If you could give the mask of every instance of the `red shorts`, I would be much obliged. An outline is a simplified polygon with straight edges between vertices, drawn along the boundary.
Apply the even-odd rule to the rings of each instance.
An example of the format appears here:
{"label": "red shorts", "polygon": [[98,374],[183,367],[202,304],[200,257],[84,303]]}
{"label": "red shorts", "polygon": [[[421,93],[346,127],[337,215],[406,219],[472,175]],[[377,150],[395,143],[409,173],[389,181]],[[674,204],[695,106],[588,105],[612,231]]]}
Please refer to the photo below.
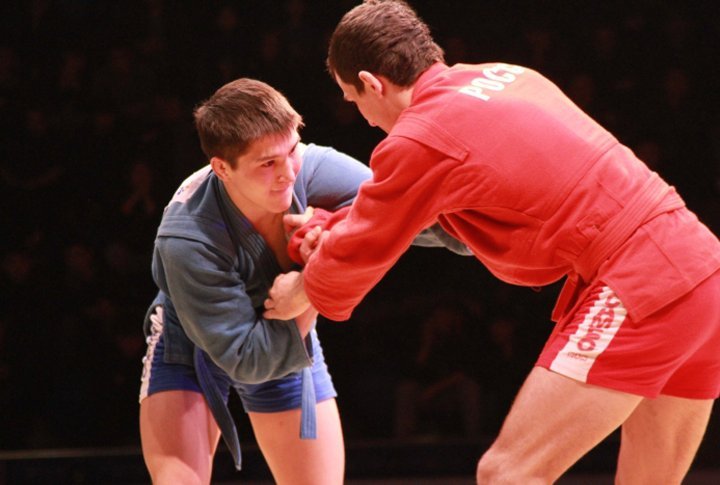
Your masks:
{"label": "red shorts", "polygon": [[612,290],[601,282],[590,288],[581,304],[572,312],[559,321],[537,361],[537,365],[579,381],[594,385],[648,397],[655,397],[661,394],[696,399],[713,399],[720,396],[720,271],[705,280],[692,291],[651,315],[637,322],[632,320],[621,302]]}

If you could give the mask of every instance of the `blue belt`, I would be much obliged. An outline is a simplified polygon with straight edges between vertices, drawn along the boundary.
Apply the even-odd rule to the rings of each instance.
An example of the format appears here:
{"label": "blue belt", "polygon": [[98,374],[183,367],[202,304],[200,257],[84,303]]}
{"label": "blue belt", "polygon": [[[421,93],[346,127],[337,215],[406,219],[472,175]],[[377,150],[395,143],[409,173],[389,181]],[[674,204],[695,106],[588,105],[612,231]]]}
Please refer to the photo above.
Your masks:
{"label": "blue belt", "polygon": [[[200,387],[207,401],[209,407],[219,427],[224,440],[232,455],[237,470],[241,470],[241,455],[240,444],[235,423],[221,392],[207,365],[207,355],[196,345],[194,352],[194,364]],[[311,367],[304,367],[302,372],[301,416],[300,439],[315,439],[317,435],[316,410],[316,398]]]}

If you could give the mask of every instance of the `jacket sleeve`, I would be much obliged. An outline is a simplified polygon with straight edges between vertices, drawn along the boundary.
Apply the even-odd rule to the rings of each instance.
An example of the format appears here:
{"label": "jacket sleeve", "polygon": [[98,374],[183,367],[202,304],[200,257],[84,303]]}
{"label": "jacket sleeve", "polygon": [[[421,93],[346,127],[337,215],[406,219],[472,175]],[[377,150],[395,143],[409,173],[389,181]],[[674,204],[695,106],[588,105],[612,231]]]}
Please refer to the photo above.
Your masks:
{"label": "jacket sleeve", "polygon": [[[312,219],[293,234],[288,245],[289,256],[298,264],[304,264],[298,250],[306,232],[318,225],[327,231],[347,216],[349,205],[355,198],[361,184],[369,180],[372,174],[371,170],[360,162],[332,148],[309,144],[304,155],[305,164],[302,174],[306,179],[303,186],[307,188],[308,204],[316,208],[315,214]],[[412,244],[424,247],[444,247],[460,255],[472,255],[468,247],[449,234],[436,222],[416,236]]]}
{"label": "jacket sleeve", "polygon": [[[287,249],[288,253],[292,260],[298,264],[303,265],[304,262],[300,253],[300,247],[306,234],[313,228],[318,226],[326,230],[330,230],[339,222],[347,216],[350,206],[346,206],[333,213],[320,209],[316,209],[312,218],[293,233],[288,243]],[[474,253],[463,243],[446,232],[439,223],[435,223],[416,236],[411,245],[422,247],[444,247],[457,254],[464,256],[470,256]]]}
{"label": "jacket sleeve", "polygon": [[353,309],[394,264],[412,243],[417,234],[434,223],[441,211],[447,207],[443,200],[445,177],[459,162],[437,150],[402,137],[389,137],[376,148],[372,159],[373,179],[363,184],[345,219],[335,225],[321,247],[310,259],[304,271],[305,292],[317,310],[327,318],[334,320],[348,319]]}
{"label": "jacket sleeve", "polygon": [[332,148],[315,145],[308,145],[304,155],[304,169],[302,173],[305,178],[305,183],[308,205],[333,212],[340,208],[351,204],[355,197],[361,184],[370,179],[372,174],[368,166],[353,158]]}
{"label": "jacket sleeve", "polygon": [[237,381],[248,383],[258,383],[281,377],[311,365],[311,358],[295,324],[284,321],[262,319],[262,310],[256,310],[237,271],[230,270],[233,265],[232,258],[201,242],[177,237],[161,237],[155,242],[161,264],[160,277],[165,283],[159,285],[171,298],[182,326],[190,340],[208,353],[215,363]]}

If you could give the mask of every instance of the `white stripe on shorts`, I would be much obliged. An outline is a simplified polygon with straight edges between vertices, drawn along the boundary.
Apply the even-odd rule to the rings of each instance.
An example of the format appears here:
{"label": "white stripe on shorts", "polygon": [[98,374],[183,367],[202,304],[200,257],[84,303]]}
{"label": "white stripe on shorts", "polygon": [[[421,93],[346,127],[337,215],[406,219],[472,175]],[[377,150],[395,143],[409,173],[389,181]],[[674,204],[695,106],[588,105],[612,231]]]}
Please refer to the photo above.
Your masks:
{"label": "white stripe on shorts", "polygon": [[139,403],[147,396],[150,379],[152,372],[152,365],[155,349],[159,339],[162,334],[163,326],[163,306],[157,306],[150,316],[151,326],[150,336],[147,337],[146,342],[148,345],[146,353],[142,360],[143,364],[143,369],[141,379],[141,385],[139,399]]}
{"label": "white stripe on shorts", "polygon": [[557,355],[550,366],[551,370],[579,381],[586,382],[587,376],[595,362],[596,358],[608,347],[627,316],[627,312],[622,303],[611,289],[605,285],[601,290],[597,298],[587,312],[583,320],[563,348]]}

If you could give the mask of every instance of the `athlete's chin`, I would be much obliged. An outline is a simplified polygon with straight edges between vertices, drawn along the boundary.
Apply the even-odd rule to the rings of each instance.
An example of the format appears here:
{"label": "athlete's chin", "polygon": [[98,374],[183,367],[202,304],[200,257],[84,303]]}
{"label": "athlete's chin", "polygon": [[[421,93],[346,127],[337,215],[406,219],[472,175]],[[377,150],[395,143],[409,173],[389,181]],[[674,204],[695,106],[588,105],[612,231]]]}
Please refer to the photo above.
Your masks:
{"label": "athlete's chin", "polygon": [[371,126],[378,128],[384,132],[389,134],[390,131],[392,127],[393,126],[388,124],[388,123],[379,122],[377,123],[371,123]]}
{"label": "athlete's chin", "polygon": [[292,192],[286,196],[284,195],[277,198],[271,204],[273,211],[274,212],[278,213],[287,211],[290,207],[292,202]]}

